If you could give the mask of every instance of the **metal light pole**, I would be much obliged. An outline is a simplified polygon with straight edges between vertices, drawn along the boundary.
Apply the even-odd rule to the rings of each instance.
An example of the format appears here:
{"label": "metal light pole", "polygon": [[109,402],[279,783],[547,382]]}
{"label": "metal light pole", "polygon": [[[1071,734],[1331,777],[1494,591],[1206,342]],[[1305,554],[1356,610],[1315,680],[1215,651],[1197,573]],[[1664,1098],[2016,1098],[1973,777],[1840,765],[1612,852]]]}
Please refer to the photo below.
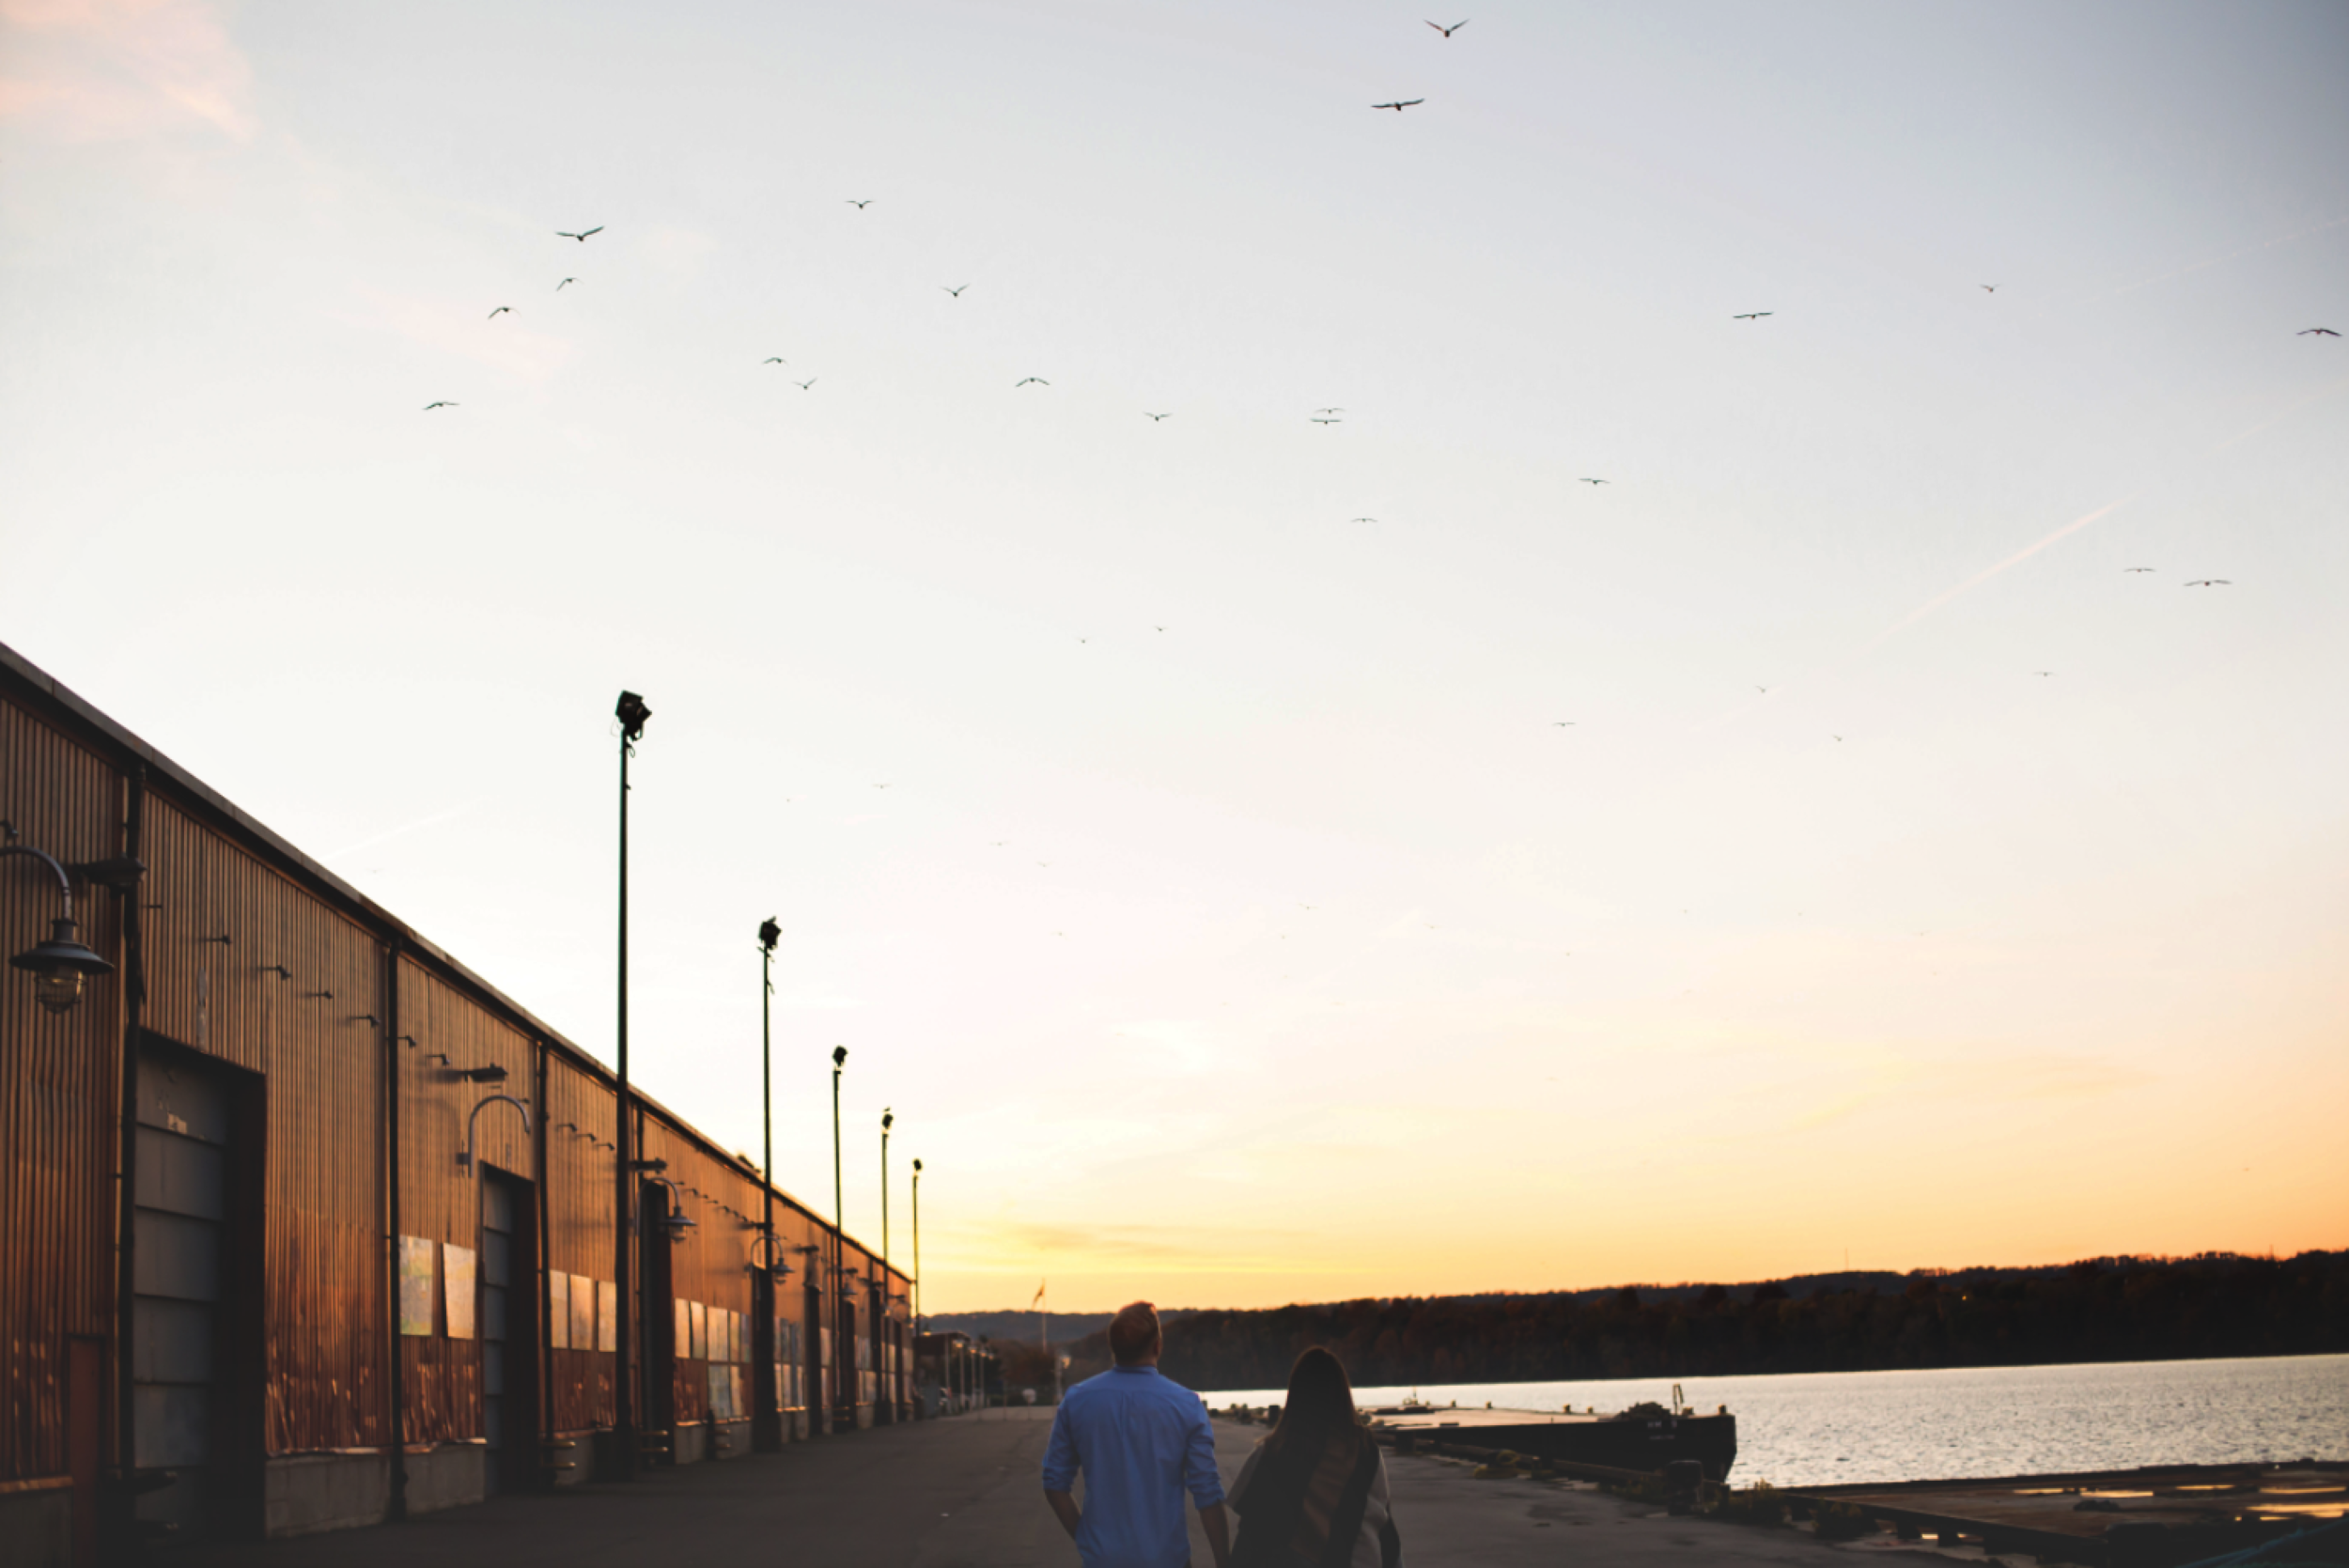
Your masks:
{"label": "metal light pole", "polygon": [[[762,956],[762,1234],[765,1239],[769,1282],[764,1294],[763,1332],[754,1342],[767,1343],[770,1366],[776,1360],[774,1340],[782,1278],[775,1271],[779,1257],[773,1223],[771,1093],[771,965],[781,930],[776,920],[771,917],[761,924],[757,932]],[[768,1390],[763,1400],[754,1400],[754,1410],[762,1403],[770,1407],[767,1440],[780,1445],[782,1416],[775,1376],[769,1368],[761,1368],[758,1386]]]}
{"label": "metal light pole", "polygon": [[623,690],[614,712],[621,726],[618,842],[617,1024],[616,1034],[618,1129],[615,1140],[615,1271],[614,1466],[621,1479],[633,1479],[639,1461],[631,1345],[635,1156],[629,1072],[629,1003],[628,845],[629,764],[651,711],[639,694]]}
{"label": "metal light pole", "polygon": [[919,1240],[919,1184],[923,1169],[923,1161],[917,1157],[911,1161],[913,1247],[912,1312],[914,1331],[918,1336],[922,1331],[922,1314],[920,1309],[920,1288],[921,1272]]}
{"label": "metal light pole", "polygon": [[835,1219],[833,1230],[831,1278],[825,1294],[830,1301],[830,1312],[839,1327],[832,1352],[831,1371],[835,1385],[830,1416],[835,1420],[843,1403],[850,1405],[850,1426],[853,1422],[852,1401],[848,1400],[847,1376],[840,1366],[853,1333],[853,1312],[843,1323],[844,1212],[840,1123],[840,1093],[842,1071],[848,1053],[845,1046],[836,1046],[832,1055],[832,1121],[835,1175]]}
{"label": "metal light pole", "polygon": [[897,1405],[894,1373],[889,1353],[894,1347],[894,1314],[892,1311],[889,1228],[888,1143],[894,1111],[885,1107],[880,1122],[881,1204],[883,1226],[883,1250],[879,1296],[880,1311],[873,1327],[877,1358],[882,1364],[877,1367],[878,1380],[888,1389],[889,1421],[895,1423]]}

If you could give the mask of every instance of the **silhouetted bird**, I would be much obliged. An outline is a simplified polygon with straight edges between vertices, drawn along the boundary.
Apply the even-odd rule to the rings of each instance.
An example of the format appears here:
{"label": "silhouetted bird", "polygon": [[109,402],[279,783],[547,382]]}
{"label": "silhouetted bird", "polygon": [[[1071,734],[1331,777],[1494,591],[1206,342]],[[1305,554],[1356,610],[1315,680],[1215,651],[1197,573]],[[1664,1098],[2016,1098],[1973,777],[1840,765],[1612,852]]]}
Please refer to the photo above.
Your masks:
{"label": "silhouetted bird", "polygon": [[1171,412],[1154,412],[1147,411],[1143,411],[1144,414],[1155,422],[1161,422],[1165,419],[1172,416]]}
{"label": "silhouetted bird", "polygon": [[2319,328],[2303,330],[2295,335],[2313,335],[2341,336],[2339,333],[2330,329]]}
{"label": "silhouetted bird", "polygon": [[456,407],[460,405],[453,401],[438,400],[426,405],[423,411],[430,411],[434,410],[449,407]]}
{"label": "silhouetted bird", "polygon": [[1315,415],[1311,417],[1311,422],[1328,425],[1334,425],[1343,422],[1342,418]]}
{"label": "silhouetted bird", "polygon": [[1986,285],[1981,285],[1984,291],[1995,293],[1998,286]]}
{"label": "silhouetted bird", "polygon": [[1390,101],[1372,105],[1375,109],[1401,111],[1409,107],[1423,103],[1423,98],[1408,101]]}
{"label": "silhouetted bird", "polygon": [[1577,722],[1553,722],[1553,727],[1576,727]]}
{"label": "silhouetted bird", "polygon": [[577,281],[575,277],[567,277],[557,284],[556,291],[559,291],[572,282]]}
{"label": "silhouetted bird", "polygon": [[2053,672],[2042,670],[2033,672],[2035,676],[2044,677],[2048,677],[2052,675]]}
{"label": "silhouetted bird", "polygon": [[1583,477],[1579,482],[1595,486],[1607,484],[1611,482],[1604,478]]}
{"label": "silhouetted bird", "polygon": [[594,234],[601,232],[604,225],[597,225],[587,230],[575,232],[568,231],[557,231],[558,237],[570,238],[582,242]]}
{"label": "silhouetted bird", "polygon": [[1046,379],[1031,376],[1015,382],[1015,389],[1030,384],[1051,385]]}
{"label": "silhouetted bird", "polygon": [[2131,573],[2146,573],[2155,572],[2156,568],[2142,567],[2124,568],[2124,574]]}
{"label": "silhouetted bird", "polygon": [[2186,586],[2203,586],[2231,585],[2231,580],[2195,580],[2183,584]]}
{"label": "silhouetted bird", "polygon": [[1425,23],[1439,32],[1444,38],[1448,39],[1460,28],[1468,24],[1468,18],[1448,27],[1430,21]]}
{"label": "silhouetted bird", "polygon": [[957,287],[941,286],[942,290],[947,292],[953,297],[957,298],[970,286],[966,285]]}
{"label": "silhouetted bird", "polygon": [[1774,315],[1773,311],[1762,311],[1760,312],[1746,313],[1734,316],[1732,319],[1758,319]]}
{"label": "silhouetted bird", "polygon": [[1346,411],[1345,409],[1333,406],[1317,408],[1312,411],[1316,413],[1329,414],[1341,414]]}
{"label": "silhouetted bird", "polygon": [[781,357],[770,357],[761,363],[767,365],[783,365],[788,362]]}
{"label": "silhouetted bird", "polygon": [[490,313],[489,319],[493,319],[499,315],[510,312],[511,307],[500,306]]}
{"label": "silhouetted bird", "polygon": [[811,378],[804,381],[798,381],[794,383],[803,390],[811,389],[818,378]]}
{"label": "silhouetted bird", "polygon": [[1378,520],[1374,517],[1357,517],[1349,520],[1355,523],[1376,523]]}
{"label": "silhouetted bird", "polygon": [[868,207],[874,198],[860,199],[847,198],[847,204],[858,207],[861,210]]}

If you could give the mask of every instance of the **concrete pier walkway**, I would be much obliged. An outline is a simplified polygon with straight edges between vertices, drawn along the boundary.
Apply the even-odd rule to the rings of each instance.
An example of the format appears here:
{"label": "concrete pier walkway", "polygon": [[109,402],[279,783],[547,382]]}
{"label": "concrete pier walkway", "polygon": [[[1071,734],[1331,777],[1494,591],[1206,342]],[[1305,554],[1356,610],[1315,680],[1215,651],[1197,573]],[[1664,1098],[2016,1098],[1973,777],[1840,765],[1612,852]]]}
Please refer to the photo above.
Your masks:
{"label": "concrete pier walkway", "polygon": [[[670,1564],[725,1568],[782,1561],[920,1568],[1077,1568],[1077,1555],[1042,1501],[1038,1470],[1052,1412],[1022,1407],[923,1422],[795,1446],[782,1453],[655,1471],[633,1484],[590,1484],[557,1494],[511,1497],[376,1529],[171,1553],[161,1561],[187,1568],[507,1568],[521,1562],[568,1568],[636,1568]],[[1794,1529],[1758,1530],[1671,1517],[1586,1488],[1520,1482],[1476,1482],[1467,1466],[1417,1457],[1389,1459],[1396,1514],[1410,1568],[1502,1568],[1533,1563],[1821,1565],[1852,1553]],[[1217,1421],[1218,1453],[1227,1483],[1265,1429]],[[1195,1566],[1211,1563],[1193,1519]],[[1876,1545],[1865,1556],[1912,1558]]]}

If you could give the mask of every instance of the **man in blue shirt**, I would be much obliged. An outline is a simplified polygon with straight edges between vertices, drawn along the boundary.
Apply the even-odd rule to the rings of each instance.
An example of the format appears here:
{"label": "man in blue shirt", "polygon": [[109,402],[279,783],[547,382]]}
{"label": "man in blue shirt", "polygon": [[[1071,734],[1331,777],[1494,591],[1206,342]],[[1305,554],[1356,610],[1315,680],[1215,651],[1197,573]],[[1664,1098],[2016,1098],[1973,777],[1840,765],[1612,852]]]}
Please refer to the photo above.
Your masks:
{"label": "man in blue shirt", "polygon": [[[1107,1332],[1116,1366],[1067,1390],[1055,1417],[1042,1471],[1047,1500],[1078,1546],[1084,1568],[1185,1568],[1190,1560],[1182,1502],[1187,1490],[1197,1508],[1217,1568],[1226,1568],[1229,1552],[1227,1525],[1210,1421],[1200,1397],[1158,1374],[1163,1336],[1153,1304],[1138,1301],[1118,1311]],[[1071,1492],[1080,1469],[1086,1479],[1086,1499],[1081,1513]]]}

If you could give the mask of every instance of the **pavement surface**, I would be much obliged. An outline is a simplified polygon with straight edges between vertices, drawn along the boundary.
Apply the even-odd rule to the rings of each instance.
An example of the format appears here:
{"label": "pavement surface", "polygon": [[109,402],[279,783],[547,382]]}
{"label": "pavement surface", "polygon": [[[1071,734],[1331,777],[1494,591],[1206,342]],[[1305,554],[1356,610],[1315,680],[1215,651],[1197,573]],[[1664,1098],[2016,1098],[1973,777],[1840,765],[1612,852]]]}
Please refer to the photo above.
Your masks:
{"label": "pavement surface", "polygon": [[[520,1564],[592,1568],[681,1564],[708,1568],[772,1561],[924,1568],[1079,1568],[1077,1555],[1041,1498],[1039,1469],[1052,1411],[1026,1408],[978,1413],[795,1445],[782,1452],[656,1471],[631,1484],[588,1484],[557,1493],[506,1497],[388,1526],[272,1542],[190,1547],[157,1559],[174,1568],[510,1568]],[[1510,1568],[1524,1563],[1828,1565],[1859,1568],[1853,1556],[1921,1563],[1981,1553],[1941,1554],[1871,1543],[1831,1546],[1797,1529],[1756,1529],[1675,1517],[1573,1483],[1473,1480],[1471,1466],[1427,1457],[1390,1457],[1390,1483],[1409,1568]],[[1217,1421],[1218,1454],[1227,1483],[1265,1429]],[[1193,1516],[1193,1563],[1212,1562]]]}

